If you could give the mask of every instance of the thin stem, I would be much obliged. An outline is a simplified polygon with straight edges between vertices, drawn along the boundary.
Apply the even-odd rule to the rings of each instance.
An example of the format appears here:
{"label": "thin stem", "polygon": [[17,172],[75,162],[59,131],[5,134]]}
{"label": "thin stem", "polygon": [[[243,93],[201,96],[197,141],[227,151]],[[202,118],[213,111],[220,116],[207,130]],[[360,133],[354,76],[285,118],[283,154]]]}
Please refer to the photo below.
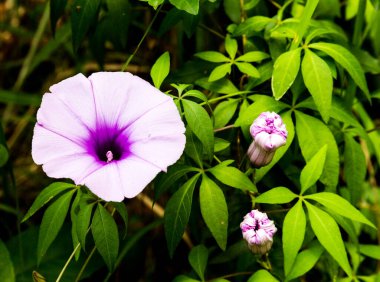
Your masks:
{"label": "thin stem", "polygon": [[59,282],[61,279],[69,264],[77,251],[80,246],[80,243],[78,243],[75,248],[66,262],[59,275],[57,279],[56,278],[56,282]]}
{"label": "thin stem", "polygon": [[216,278],[210,279],[212,280],[206,280],[208,281],[212,281],[220,279],[224,279],[238,276],[247,275],[251,275],[254,273],[251,271],[247,271],[243,272],[238,272],[229,274]]}
{"label": "thin stem", "polygon": [[96,249],[96,246],[94,246],[89,255],[86,259],[75,280],[75,282],[78,282],[80,279],[82,275],[90,260],[94,254]]}
{"label": "thin stem", "polygon": [[122,68],[122,71],[125,71],[131,61],[136,54],[144,40],[148,34],[152,27],[152,26],[156,19],[163,5],[160,5],[155,14],[152,20],[149,25],[145,31],[144,35],[143,36],[132,54],[130,55],[125,63]]}
{"label": "thin stem", "polygon": [[366,0],[360,0],[358,8],[357,16],[356,16],[354,28],[354,32],[353,36],[352,41],[354,47],[360,47],[360,46],[362,42],[362,32],[363,28],[365,11],[366,7]]}
{"label": "thin stem", "polygon": [[252,91],[240,91],[238,92],[232,93],[225,95],[212,99],[211,99],[206,102],[199,103],[201,104],[199,105],[204,105],[209,103],[213,103],[224,99],[236,96],[241,96],[239,95],[253,93]]}
{"label": "thin stem", "polygon": [[211,33],[224,40],[225,38],[225,36],[220,33],[216,31],[201,23],[200,22],[199,27]]}
{"label": "thin stem", "polygon": [[231,124],[233,125],[228,125],[221,128],[215,129],[214,128],[214,132],[218,132],[233,128],[235,128],[235,125]]}

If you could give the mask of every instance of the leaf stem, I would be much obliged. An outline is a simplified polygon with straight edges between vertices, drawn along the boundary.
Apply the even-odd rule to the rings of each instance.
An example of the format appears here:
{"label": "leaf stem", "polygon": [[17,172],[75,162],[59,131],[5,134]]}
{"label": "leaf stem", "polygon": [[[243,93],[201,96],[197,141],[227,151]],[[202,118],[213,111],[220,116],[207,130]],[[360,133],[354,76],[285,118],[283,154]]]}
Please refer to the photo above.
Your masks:
{"label": "leaf stem", "polygon": [[78,243],[73,251],[66,262],[59,275],[56,280],[56,282],[59,282],[61,279],[69,264],[77,251],[80,246],[80,243]]}
{"label": "leaf stem", "polygon": [[96,248],[96,246],[94,246],[89,255],[86,259],[81,269],[80,270],[80,271],[76,277],[75,282],[78,282],[83,274],[84,271],[93,255],[94,255]]}

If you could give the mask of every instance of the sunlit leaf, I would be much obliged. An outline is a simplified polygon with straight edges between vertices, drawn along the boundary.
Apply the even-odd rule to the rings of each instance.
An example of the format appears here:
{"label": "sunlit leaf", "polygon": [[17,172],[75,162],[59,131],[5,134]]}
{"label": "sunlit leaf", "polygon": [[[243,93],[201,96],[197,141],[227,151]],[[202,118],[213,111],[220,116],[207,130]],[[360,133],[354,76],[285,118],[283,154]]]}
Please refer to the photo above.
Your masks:
{"label": "sunlit leaf", "polygon": [[263,269],[256,271],[252,276],[251,275],[247,281],[248,282],[264,282],[262,281],[269,282],[278,282],[279,280],[277,279],[269,272],[266,270]]}
{"label": "sunlit leaf", "polygon": [[169,73],[170,69],[170,56],[168,51],[167,51],[161,55],[152,66],[150,74],[152,78],[154,86],[159,89],[161,85]]}
{"label": "sunlit leaf", "polygon": [[214,51],[204,51],[202,52],[198,52],[193,55],[203,60],[216,63],[229,62],[230,60],[230,59],[221,53]]}
{"label": "sunlit leaf", "polygon": [[183,10],[193,15],[197,15],[198,14],[199,6],[199,0],[169,0],[170,3],[178,9],[181,10]]}
{"label": "sunlit leaf", "polygon": [[218,165],[210,169],[209,168],[209,172],[215,176],[218,180],[227,185],[245,191],[249,191],[253,192],[258,191],[256,187],[252,182],[243,172],[236,168],[235,167],[223,166]]}
{"label": "sunlit leaf", "polygon": [[296,198],[299,195],[297,195],[287,188],[285,187],[275,187],[265,192],[258,196],[255,200],[258,203],[280,204],[288,203]]}

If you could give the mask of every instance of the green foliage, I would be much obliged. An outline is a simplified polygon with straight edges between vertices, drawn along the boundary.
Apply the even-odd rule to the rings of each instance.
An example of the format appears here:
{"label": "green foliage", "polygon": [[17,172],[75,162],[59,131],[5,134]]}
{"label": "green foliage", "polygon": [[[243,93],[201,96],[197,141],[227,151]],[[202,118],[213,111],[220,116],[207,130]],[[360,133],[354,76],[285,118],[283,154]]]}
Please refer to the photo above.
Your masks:
{"label": "green foliage", "polygon": [[16,281],[15,278],[15,274],[13,265],[10,256],[9,252],[7,248],[4,243],[0,240],[0,254],[1,258],[0,263],[0,280],[6,282],[11,282]]}
{"label": "green foliage", "polygon": [[189,262],[192,267],[201,279],[202,281],[206,280],[204,278],[204,274],[207,264],[208,256],[208,252],[207,248],[203,245],[199,245],[191,249],[189,256]]}
{"label": "green foliage", "polygon": [[170,67],[170,56],[168,52],[166,52],[160,56],[152,67],[150,74],[152,78],[154,86],[159,89],[162,83],[169,73]]}

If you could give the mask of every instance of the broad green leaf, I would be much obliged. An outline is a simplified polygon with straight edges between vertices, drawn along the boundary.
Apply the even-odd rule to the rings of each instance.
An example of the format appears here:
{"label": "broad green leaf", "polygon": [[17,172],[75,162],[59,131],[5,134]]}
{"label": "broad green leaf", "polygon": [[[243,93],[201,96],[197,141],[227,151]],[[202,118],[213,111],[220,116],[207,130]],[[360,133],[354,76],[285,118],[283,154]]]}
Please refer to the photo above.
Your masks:
{"label": "broad green leaf", "polygon": [[262,179],[265,175],[282,157],[285,154],[292,143],[294,138],[295,132],[293,123],[291,115],[293,113],[290,111],[288,111],[283,114],[281,114],[281,116],[288,132],[287,140],[285,145],[276,150],[275,154],[271,162],[266,166],[260,168],[256,170],[255,179],[256,183]]}
{"label": "broad green leaf", "polygon": [[188,91],[186,91],[186,93],[182,95],[182,98],[189,97],[194,97],[202,101],[203,102],[207,102],[207,96],[202,92],[198,90],[192,89]]}
{"label": "broad green leaf", "polygon": [[218,185],[204,174],[202,180],[200,188],[200,205],[202,216],[208,228],[210,229],[211,233],[222,250],[225,250],[227,242],[228,213],[227,205],[225,197],[222,191]]}
{"label": "broad green leaf", "polygon": [[14,268],[9,252],[7,248],[1,239],[0,242],[0,281],[5,282],[15,282],[16,280]]}
{"label": "broad green leaf", "polygon": [[200,174],[197,174],[188,180],[179,190],[174,193],[168,202],[166,206],[164,217],[164,221],[165,233],[170,256],[172,257],[177,246],[181,239],[184,232],[190,216],[193,194],[195,186]]}
{"label": "broad green leaf", "polygon": [[[360,145],[349,135],[345,134],[344,161],[344,174],[347,185],[352,195],[357,195],[361,194],[361,189],[363,185],[365,179],[366,173],[366,162],[364,154],[362,149]],[[356,196],[351,199],[356,202],[358,199]]]}
{"label": "broad green leaf", "polygon": [[254,62],[261,61],[270,57],[270,55],[264,52],[258,51],[252,51],[246,53],[241,56],[237,57],[235,61],[240,62]]}
{"label": "broad green leaf", "polygon": [[296,258],[292,269],[288,276],[286,281],[288,281],[301,276],[303,275],[313,268],[321,256],[324,250],[322,246],[319,244],[314,244],[311,247],[299,253]]}
{"label": "broad green leaf", "polygon": [[7,162],[9,158],[9,154],[7,148],[2,144],[0,144],[0,167],[4,166]]}
{"label": "broad green leaf", "polygon": [[304,196],[305,199],[310,199],[316,201],[321,204],[325,206],[332,211],[340,215],[350,219],[370,226],[376,229],[373,223],[372,223],[358,210],[353,206],[346,200],[340,196],[336,194],[328,192],[322,192]]}
{"label": "broad green leaf", "polygon": [[81,43],[89,29],[94,23],[96,21],[101,1],[102,0],[76,0],[72,3],[71,12],[72,39],[74,51],[77,51]]}
{"label": "broad green leaf", "polygon": [[47,250],[56,237],[63,224],[70,205],[71,199],[73,195],[74,191],[70,191],[69,193],[66,193],[61,196],[53,203],[47,208],[42,219],[38,238],[37,257],[38,264],[40,263],[42,258],[45,254]]}
{"label": "broad green leaf", "polygon": [[246,89],[249,90],[250,90],[259,85],[267,81],[272,77],[273,69],[273,63],[272,61],[268,61],[264,63],[259,65],[257,68],[260,74],[260,77],[258,78],[250,77],[247,84],[246,85]]}
{"label": "broad green leaf", "polygon": [[[214,82],[209,82],[207,78],[202,78],[195,81],[195,84],[200,86],[205,89],[221,94],[230,94],[239,92],[239,89],[229,80],[225,78]],[[0,91],[0,100],[1,98],[1,89]]]}
{"label": "broad green leaf", "polygon": [[204,278],[204,273],[207,265],[208,257],[208,249],[203,245],[199,245],[197,246],[192,248],[189,254],[189,255],[188,259],[191,266],[201,279],[202,281],[206,280]]}
{"label": "broad green leaf", "polygon": [[277,21],[274,19],[263,16],[254,16],[247,19],[243,22],[239,24],[232,34],[235,36],[240,36],[244,34],[248,36],[250,36],[264,29],[270,23]]}
{"label": "broad green leaf", "polygon": [[270,191],[265,192],[257,197],[254,202],[260,203],[277,204],[282,204],[291,202],[294,199],[298,196],[286,187],[277,187],[269,190]]}
{"label": "broad green leaf", "polygon": [[276,100],[280,100],[293,83],[298,73],[300,66],[301,47],[297,49],[285,52],[278,57],[275,62],[274,65],[271,84],[273,95]]}
{"label": "broad green leaf", "polygon": [[262,112],[266,111],[270,111],[279,112],[284,109],[288,107],[288,105],[284,103],[277,101],[270,96],[257,94],[249,97],[254,100],[254,103],[252,104],[246,109],[243,112],[235,122],[235,126],[250,126],[253,122]]}
{"label": "broad green leaf", "polygon": [[153,81],[154,86],[159,89],[161,85],[165,79],[168,75],[170,70],[170,56],[168,51],[167,51],[161,55],[154,64],[151,69],[150,75]]}
{"label": "broad green leaf", "polygon": [[188,13],[193,15],[197,15],[198,14],[199,6],[199,0],[169,0],[170,3],[177,8],[177,9],[186,11]]}
{"label": "broad green leaf", "polygon": [[260,73],[259,72],[251,63],[241,62],[236,62],[235,64],[239,70],[243,73],[249,75],[247,76],[258,78],[260,77]]}
{"label": "broad green leaf", "polygon": [[212,72],[211,72],[208,80],[211,82],[218,80],[225,77],[227,73],[228,74],[231,73],[231,63],[226,63],[224,64],[223,64],[214,68]]}
{"label": "broad green leaf", "polygon": [[378,260],[380,260],[380,247],[379,245],[361,244],[360,243],[359,248],[360,253],[364,255],[372,258]]}
{"label": "broad green leaf", "polygon": [[327,123],[329,119],[330,115],[332,96],[333,85],[333,81],[330,69],[327,63],[313,52],[308,49],[305,49],[305,55],[302,61],[302,74],[304,81],[305,85],[311,94],[320,113],[324,121]]}
{"label": "broad green leaf", "polygon": [[90,223],[92,211],[94,206],[94,202],[89,204],[85,204],[80,206],[80,209],[77,216],[76,230],[78,238],[79,241],[83,250],[85,250],[85,242]]}
{"label": "broad green leaf", "polygon": [[91,225],[91,229],[95,244],[96,248],[102,257],[110,271],[113,270],[118,254],[119,246],[119,236],[117,226],[114,219],[108,211],[100,204],[98,204],[93,217]]}
{"label": "broad green leaf", "polygon": [[223,139],[215,137],[214,152],[219,152],[226,149],[230,146],[230,142],[227,141]]}
{"label": "broad green leaf", "polygon": [[188,124],[192,131],[199,139],[202,142],[204,151],[208,158],[211,159],[213,156],[214,139],[214,135],[212,123],[210,118],[208,114],[204,108],[198,104],[192,101],[183,99],[182,103],[184,110],[185,117]]}
{"label": "broad green leaf", "polygon": [[305,213],[302,206],[302,202],[300,199],[289,211],[286,215],[283,223],[282,238],[283,245],[284,263],[284,267],[285,275],[289,274],[295,261],[297,254],[301,247],[304,239],[306,228],[306,218]]}
{"label": "broad green leaf", "polygon": [[35,200],[30,208],[24,217],[22,221],[23,222],[25,221],[41,208],[47,203],[60,193],[65,191],[69,189],[73,189],[76,188],[76,185],[68,183],[60,182],[54,182],[42,190]]}
{"label": "broad green leaf", "polygon": [[322,145],[327,145],[327,150],[325,164],[320,181],[327,186],[326,190],[335,191],[338,182],[339,170],[339,153],[335,139],[329,128],[324,123],[318,119],[298,111],[295,112],[296,120],[296,130],[302,154],[307,163],[309,162],[314,155],[321,149]]}
{"label": "broad green leaf", "polygon": [[185,275],[178,275],[180,276],[176,276],[173,280],[172,282],[198,282],[200,281],[193,278],[189,277]]}
{"label": "broad green leaf", "polygon": [[316,43],[312,43],[307,47],[312,48],[322,51],[331,57],[347,71],[355,82],[359,87],[367,96],[368,99],[370,99],[369,91],[367,85],[366,79],[365,78],[364,73],[359,62],[353,54],[348,50],[340,45],[331,43],[321,42]]}
{"label": "broad green leaf", "polygon": [[327,251],[338,263],[346,273],[350,277],[352,274],[348,260],[347,255],[342,238],[338,225],[332,217],[322,210],[312,205],[305,201],[305,203],[309,212],[309,217],[312,229],[318,240],[321,244]]}
{"label": "broad green leaf", "polygon": [[214,111],[214,128],[220,128],[226,125],[231,119],[234,115],[236,110],[239,103],[240,102],[236,99],[230,99],[222,102],[217,105]]}
{"label": "broad green leaf", "polygon": [[279,280],[277,279],[269,272],[266,270],[263,269],[256,271],[252,276],[251,275],[247,281],[248,282],[279,282]]}
{"label": "broad green leaf", "polygon": [[302,169],[300,178],[301,188],[301,194],[302,194],[309,188],[317,182],[321,175],[323,170],[326,158],[327,149],[327,145],[324,145],[307,163],[305,167]]}
{"label": "broad green leaf", "polygon": [[238,48],[237,40],[230,37],[232,36],[228,35],[227,34],[225,41],[225,47],[228,54],[233,61],[235,57],[237,52]]}
{"label": "broad green leaf", "polygon": [[202,168],[203,166],[203,161],[202,163],[203,157],[203,147],[201,142],[194,134],[188,126],[185,133],[186,137],[186,141],[185,150],[184,149],[185,154],[195,161],[198,166],[198,167]]}
{"label": "broad green leaf", "polygon": [[50,3],[50,18],[51,28],[54,36],[55,32],[56,24],[59,18],[63,15],[65,8],[67,4],[67,0],[51,0]]}
{"label": "broad green leaf", "polygon": [[257,192],[257,188],[256,187],[248,177],[248,176],[238,169],[234,167],[224,166],[220,166],[218,165],[208,170],[213,174],[213,176],[226,185],[246,191]]}
{"label": "broad green leaf", "polygon": [[195,56],[203,60],[216,63],[229,62],[230,60],[230,59],[221,53],[214,51],[205,51],[203,52],[199,52],[195,54]]}

